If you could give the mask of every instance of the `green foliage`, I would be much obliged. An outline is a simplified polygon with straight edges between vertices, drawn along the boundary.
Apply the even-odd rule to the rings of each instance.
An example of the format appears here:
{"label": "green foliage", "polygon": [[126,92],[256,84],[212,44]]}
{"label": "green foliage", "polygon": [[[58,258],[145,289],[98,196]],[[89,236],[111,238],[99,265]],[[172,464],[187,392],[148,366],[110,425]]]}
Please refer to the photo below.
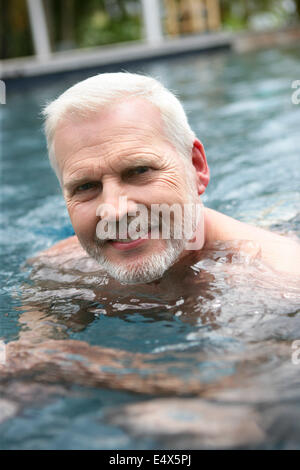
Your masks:
{"label": "green foliage", "polygon": [[263,29],[284,27],[299,21],[300,15],[300,0],[235,0],[234,2],[231,0],[220,0],[221,12],[223,28],[228,30],[235,31],[247,29]]}
{"label": "green foliage", "polygon": [[223,23],[224,30],[233,31],[231,32],[243,30],[247,28],[247,22],[244,18],[232,15],[228,15],[224,20]]}
{"label": "green foliage", "polygon": [[142,24],[140,0],[47,0],[51,4],[52,18],[52,36],[55,50],[65,48],[67,43],[71,47],[90,47],[107,44],[141,39],[142,35]]}
{"label": "green foliage", "polygon": [[3,59],[15,57],[19,57],[33,54],[32,40],[28,23],[27,5],[25,0],[0,0],[0,59]]}
{"label": "green foliage", "polygon": [[116,18],[111,18],[105,11],[97,10],[90,16],[80,23],[77,34],[77,43],[79,47],[89,47],[107,44],[141,39],[142,35],[142,24],[140,16],[131,16]]}
{"label": "green foliage", "polygon": [[[141,0],[43,0],[45,8],[49,33],[53,51],[69,48],[90,47],[126,41],[138,40],[143,37],[143,28],[141,10]],[[220,0],[222,24],[224,29],[235,31],[251,28],[283,27],[300,20],[300,0]],[[0,58],[20,57],[34,54],[27,9],[26,0],[0,0]]]}

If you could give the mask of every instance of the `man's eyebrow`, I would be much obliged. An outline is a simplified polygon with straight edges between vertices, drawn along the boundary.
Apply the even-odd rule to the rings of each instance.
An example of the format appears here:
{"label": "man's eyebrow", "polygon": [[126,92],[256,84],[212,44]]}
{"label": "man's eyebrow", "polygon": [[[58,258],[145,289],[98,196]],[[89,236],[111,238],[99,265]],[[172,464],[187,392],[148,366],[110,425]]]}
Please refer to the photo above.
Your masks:
{"label": "man's eyebrow", "polygon": [[[157,162],[158,159],[146,154],[144,155],[140,155],[132,157],[124,157],[120,163],[120,167],[122,167],[122,172],[133,167],[140,165],[150,164],[152,162]],[[70,179],[67,179],[63,186],[66,190],[70,190],[77,186],[85,183],[88,181],[93,181],[98,180],[100,183],[101,179],[100,175],[96,178],[94,171],[87,170],[86,174],[82,174],[81,176],[75,177],[70,177]]]}
{"label": "man's eyebrow", "polygon": [[75,178],[68,180],[63,184],[64,189],[68,190],[72,190],[75,187],[85,183],[87,180],[91,180],[94,178],[92,178],[87,175],[85,176],[83,176]]}

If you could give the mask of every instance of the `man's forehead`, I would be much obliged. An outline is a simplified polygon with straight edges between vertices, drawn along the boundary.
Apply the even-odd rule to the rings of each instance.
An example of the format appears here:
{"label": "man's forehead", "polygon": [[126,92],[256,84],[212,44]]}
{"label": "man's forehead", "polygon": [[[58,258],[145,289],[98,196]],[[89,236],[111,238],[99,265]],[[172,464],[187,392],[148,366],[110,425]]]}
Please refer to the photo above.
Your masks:
{"label": "man's forehead", "polygon": [[157,123],[162,123],[159,109],[152,103],[144,98],[140,97],[129,97],[131,98],[126,98],[121,101],[116,102],[109,106],[104,110],[107,119],[111,122],[124,122],[125,125],[127,122],[131,123],[140,124],[151,125],[151,127],[156,127]]}
{"label": "man's forehead", "polygon": [[70,148],[81,144],[81,142],[86,143],[92,142],[96,137],[107,136],[122,135],[122,131],[126,136],[128,131],[132,130],[136,135],[141,137],[154,133],[163,135],[163,124],[159,109],[147,100],[143,98],[134,97],[136,98],[127,98],[119,102],[115,102],[109,105],[97,112],[90,113],[85,117],[77,117],[74,112],[61,121],[58,125],[54,135],[55,144],[59,153],[60,144],[63,143],[65,148],[69,143]]}

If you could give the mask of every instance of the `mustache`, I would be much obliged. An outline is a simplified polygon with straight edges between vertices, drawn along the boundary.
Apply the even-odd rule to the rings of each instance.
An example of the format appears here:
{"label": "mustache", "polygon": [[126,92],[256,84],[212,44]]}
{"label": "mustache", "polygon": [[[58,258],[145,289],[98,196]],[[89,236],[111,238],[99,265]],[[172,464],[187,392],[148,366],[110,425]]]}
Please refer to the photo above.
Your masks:
{"label": "mustache", "polygon": [[190,204],[184,207],[184,212],[182,212],[182,207],[178,205],[179,207],[176,206],[174,212],[167,206],[167,210],[152,211],[148,214],[130,215],[126,214],[119,220],[115,218],[107,219],[102,219],[97,223],[96,232],[94,240],[98,247],[103,247],[107,241],[124,240],[128,239],[135,240],[141,237],[149,236],[155,239],[160,238],[160,234],[164,238],[180,238],[188,236],[188,234],[193,235],[197,224],[197,216],[193,212],[196,208],[196,204]]}
{"label": "mustache", "polygon": [[120,221],[118,220],[108,221],[110,220],[103,221],[104,230],[102,230],[100,234],[97,230],[93,241],[100,247],[103,247],[107,241],[113,240],[130,238],[134,239],[133,234],[137,239],[141,236],[146,236],[150,232],[161,232],[164,223],[161,215],[156,216],[152,214],[150,219],[150,217],[143,218],[142,220],[140,216],[124,216]]}

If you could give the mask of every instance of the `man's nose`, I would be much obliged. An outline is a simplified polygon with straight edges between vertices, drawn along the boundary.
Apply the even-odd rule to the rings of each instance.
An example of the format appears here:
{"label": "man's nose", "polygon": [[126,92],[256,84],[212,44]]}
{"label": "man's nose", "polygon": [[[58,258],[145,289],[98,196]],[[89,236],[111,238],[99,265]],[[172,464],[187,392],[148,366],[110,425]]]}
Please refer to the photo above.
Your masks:
{"label": "man's nose", "polygon": [[136,211],[137,207],[136,203],[131,199],[124,189],[118,183],[114,182],[103,183],[103,188],[101,196],[101,203],[98,205],[96,213],[97,216],[108,221],[119,221],[127,214],[132,211]]}

